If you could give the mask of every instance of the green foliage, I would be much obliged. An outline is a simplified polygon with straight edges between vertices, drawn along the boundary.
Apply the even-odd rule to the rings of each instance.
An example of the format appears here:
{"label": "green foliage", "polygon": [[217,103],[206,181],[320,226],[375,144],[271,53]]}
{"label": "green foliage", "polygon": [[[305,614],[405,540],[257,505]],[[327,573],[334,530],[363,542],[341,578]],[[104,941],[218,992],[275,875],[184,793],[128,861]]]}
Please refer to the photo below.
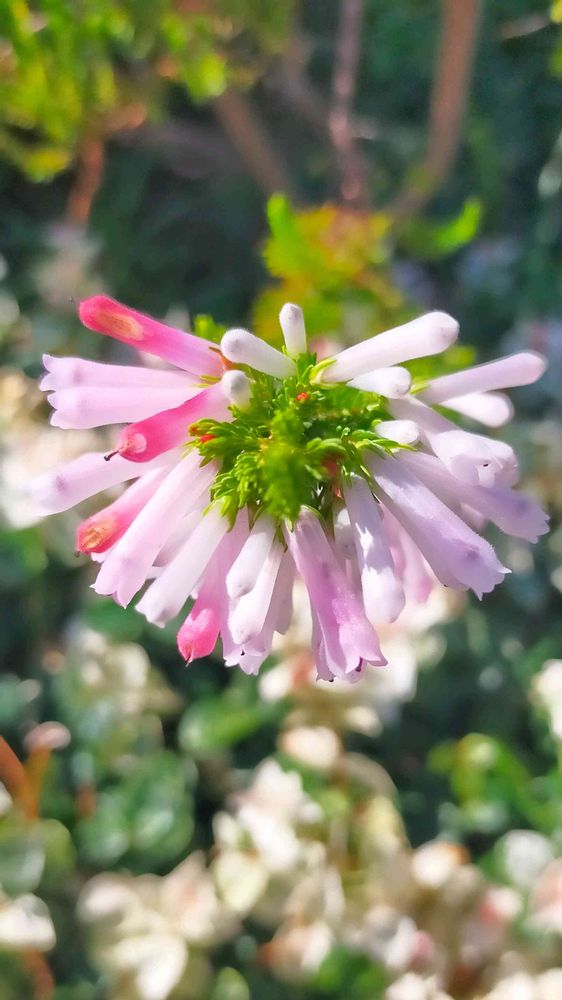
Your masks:
{"label": "green foliage", "polygon": [[69,831],[63,824],[53,819],[38,820],[32,823],[27,822],[21,817],[12,814],[0,819],[0,841],[2,848],[0,859],[0,883],[7,894],[15,896],[40,889],[45,890],[55,887],[72,872],[75,862],[75,851]]}
{"label": "green foliage", "polygon": [[250,1000],[250,996],[248,984],[239,972],[233,968],[222,968],[217,977],[209,1000]]}
{"label": "green foliage", "polygon": [[533,778],[525,764],[501,741],[476,733],[472,733],[456,744],[439,746],[432,753],[430,762],[437,772],[449,774],[453,791],[459,803],[464,831],[477,831],[483,833],[497,833],[511,826],[518,826],[522,823],[547,833],[556,831],[562,821],[562,812],[556,797],[552,797],[553,789],[537,778]]}
{"label": "green foliage", "polygon": [[252,399],[245,409],[235,409],[232,422],[200,421],[192,429],[199,437],[198,449],[205,460],[218,459],[220,467],[211,491],[211,499],[220,501],[225,515],[233,522],[239,510],[248,506],[252,512],[268,511],[275,520],[294,522],[301,507],[305,505],[328,515],[331,510],[335,460],[342,478],[364,468],[363,450],[369,447],[391,452],[400,446],[377,435],[376,423],[389,418],[381,396],[340,385],[320,384],[314,380],[317,370],[315,356],[302,356],[297,363],[297,374],[280,381],[270,376],[248,370],[252,381]]}
{"label": "green foliage", "polygon": [[192,836],[194,825],[189,785],[193,778],[193,772],[189,765],[170,752],[161,750],[138,760],[130,768],[124,768],[119,783],[109,785],[100,793],[94,814],[78,823],[76,834],[80,853],[85,863],[103,868],[122,861],[135,867],[157,867],[172,863],[185,854]]}
{"label": "green foliage", "polygon": [[141,4],[132,0],[85,0],[78,5],[66,0],[42,0],[30,6],[25,0],[6,0],[2,14],[4,39],[3,70],[0,80],[0,152],[36,181],[44,181],[69,166],[77,149],[88,139],[96,140],[126,126],[134,127],[163,103],[165,84],[170,80],[185,88],[194,101],[208,101],[219,96],[231,84],[248,85],[259,72],[263,59],[279,50],[289,28],[293,4],[287,1],[276,5],[274,17],[264,0],[220,0],[209,8],[204,4],[177,4],[169,0]]}
{"label": "green foliage", "polygon": [[218,323],[210,316],[206,315],[198,315],[194,317],[193,327],[193,331],[196,335],[213,342],[219,344],[226,330],[226,326]]}
{"label": "green foliage", "polygon": [[353,996],[361,1000],[382,1000],[388,980],[383,968],[343,948],[334,948],[324,962],[314,978],[313,986],[322,996],[331,997],[340,997],[345,992],[351,991]]}
{"label": "green foliage", "polygon": [[469,198],[465,202],[459,214],[451,219],[437,221],[420,218],[415,218],[408,221],[400,228],[399,238],[401,247],[418,259],[423,260],[434,260],[458,251],[473,241],[477,235],[482,221],[482,205],[478,199]]}
{"label": "green foliage", "polygon": [[235,677],[223,692],[214,692],[212,696],[201,697],[187,708],[179,723],[178,730],[178,742],[181,747],[199,759],[226,751],[243,741],[250,739],[266,726],[274,725],[282,714],[280,708],[275,704],[267,704],[259,697],[255,683],[249,678],[241,678]]}
{"label": "green foliage", "polygon": [[392,260],[391,218],[381,213],[357,213],[336,205],[327,204],[317,208],[295,211],[282,195],[271,197],[268,206],[268,217],[271,233],[264,246],[264,258],[268,271],[279,281],[274,287],[265,289],[255,303],[253,315],[255,330],[265,339],[276,341],[280,335],[275,320],[283,303],[289,301],[298,302],[305,312],[309,336],[343,336],[345,340],[358,340],[412,317],[412,305],[393,280],[391,272]]}
{"label": "green foliage", "polygon": [[17,534],[6,532],[0,532],[0,570],[2,585],[5,589],[15,588],[27,582],[30,577],[38,575],[45,569],[46,564],[44,550],[38,533],[33,529],[26,529]]}

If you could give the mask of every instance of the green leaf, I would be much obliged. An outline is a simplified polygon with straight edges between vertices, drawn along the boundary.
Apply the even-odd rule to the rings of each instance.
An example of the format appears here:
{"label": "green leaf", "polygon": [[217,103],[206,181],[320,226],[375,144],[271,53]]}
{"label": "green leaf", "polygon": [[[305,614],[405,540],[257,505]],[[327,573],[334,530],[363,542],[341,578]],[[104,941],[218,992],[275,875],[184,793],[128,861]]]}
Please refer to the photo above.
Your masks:
{"label": "green leaf", "polygon": [[138,639],[143,630],[143,621],[133,607],[123,608],[110,599],[97,598],[96,600],[89,603],[85,610],[85,618],[88,625],[93,629],[108,635],[116,642]]}
{"label": "green leaf", "polygon": [[315,975],[313,981],[313,988],[327,995],[340,997],[345,994],[367,1000],[382,1000],[387,980],[385,973],[381,966],[364,956],[352,953],[342,946],[336,946],[330,952]]}
{"label": "green leaf", "polygon": [[35,528],[29,528],[18,531],[0,533],[0,571],[1,589],[9,589],[20,586],[43,571],[46,565],[46,556],[39,531]]}
{"label": "green leaf", "polygon": [[197,755],[203,755],[226,749],[250,737],[263,726],[271,711],[268,706],[259,703],[238,705],[229,703],[226,699],[210,699],[191,706],[185,713],[179,725],[178,736],[180,746]]}
{"label": "green leaf", "polygon": [[539,830],[551,831],[559,819],[556,803],[546,794],[540,794],[540,784],[515,752],[499,740],[487,735],[472,733],[456,743],[440,744],[431,751],[429,760],[430,768],[438,773],[449,774],[452,788],[461,807],[466,829],[484,832],[498,832],[510,823],[520,823],[522,819]]}
{"label": "green leaf", "polygon": [[40,692],[39,684],[33,679],[22,680],[12,675],[8,675],[0,679],[0,730],[4,733],[24,719],[33,714],[32,704],[37,702]]}
{"label": "green leaf", "polygon": [[248,984],[242,975],[234,968],[227,967],[220,970],[216,980],[211,994],[209,1000],[250,1000],[250,992]]}
{"label": "green leaf", "polygon": [[45,865],[41,882],[41,886],[55,889],[61,885],[67,875],[72,871],[75,861],[75,849],[68,829],[60,822],[54,819],[46,819],[41,821],[41,834],[45,856]]}
{"label": "green leaf", "polygon": [[214,343],[219,344],[227,328],[225,325],[216,322],[210,315],[204,314],[200,314],[195,316],[193,323],[193,331],[195,335],[210,341]]}
{"label": "green leaf", "polygon": [[483,211],[481,202],[476,198],[468,198],[457,216],[444,221],[421,219],[413,219],[401,226],[399,233],[399,242],[404,249],[421,260],[432,260],[452,254],[468,244],[476,237],[481,224]]}
{"label": "green leaf", "polygon": [[318,250],[305,239],[298,224],[298,217],[294,212],[284,195],[273,195],[268,202],[267,211],[271,235],[264,248],[264,256],[268,269],[273,276],[284,277],[291,275],[298,275],[302,271],[315,271],[323,268],[322,258]]}
{"label": "green leaf", "polygon": [[137,761],[131,774],[123,776],[119,784],[100,792],[93,817],[81,821],[78,827],[78,838],[82,854],[86,860],[100,866],[115,864],[121,857],[140,864],[145,868],[174,860],[186,850],[193,832],[192,798],[189,788],[195,777],[193,766],[170,751],[159,751]]}
{"label": "green leaf", "polygon": [[45,847],[40,824],[27,823],[12,816],[8,816],[0,822],[0,885],[11,897],[37,889],[43,875],[45,864]]}

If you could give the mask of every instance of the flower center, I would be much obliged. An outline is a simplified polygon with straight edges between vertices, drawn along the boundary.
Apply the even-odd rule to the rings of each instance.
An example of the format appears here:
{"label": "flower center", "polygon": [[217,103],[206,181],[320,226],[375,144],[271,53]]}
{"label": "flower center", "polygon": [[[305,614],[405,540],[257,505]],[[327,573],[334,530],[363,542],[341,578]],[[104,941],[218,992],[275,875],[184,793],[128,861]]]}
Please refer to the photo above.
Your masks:
{"label": "flower center", "polygon": [[318,384],[312,380],[316,359],[314,355],[303,355],[296,362],[296,375],[280,379],[244,367],[251,384],[250,400],[244,408],[232,407],[233,419],[230,423],[203,419],[189,429],[204,460],[217,460],[220,467],[211,491],[212,500],[222,500],[223,512],[233,521],[238,511],[246,506],[266,511],[277,520],[286,519],[293,524],[301,507],[308,506],[326,515],[339,493],[339,478],[354,472],[369,475],[363,464],[362,453],[366,447],[390,454],[402,446],[379,435],[376,428],[379,423],[391,419],[382,396],[339,384]]}

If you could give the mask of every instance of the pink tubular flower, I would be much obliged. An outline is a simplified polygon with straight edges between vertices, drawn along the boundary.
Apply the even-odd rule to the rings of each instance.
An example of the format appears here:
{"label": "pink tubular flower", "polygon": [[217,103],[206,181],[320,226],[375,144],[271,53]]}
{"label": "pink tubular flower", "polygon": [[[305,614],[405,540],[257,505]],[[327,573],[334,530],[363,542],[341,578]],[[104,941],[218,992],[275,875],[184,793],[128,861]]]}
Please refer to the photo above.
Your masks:
{"label": "pink tubular flower", "polygon": [[407,362],[446,350],[458,336],[458,324],[443,312],[432,313],[320,361],[308,353],[303,314],[297,305],[285,304],[279,317],[286,348],[280,352],[244,329],[228,330],[219,346],[170,327],[101,295],[80,304],[80,315],[86,326],[167,362],[169,367],[124,366],[44,355],[45,373],[41,385],[54,409],[51,423],[71,430],[122,423],[113,452],[85,455],[34,482],[32,491],[42,514],[62,512],[105,490],[133,481],[113,502],[85,520],[76,531],[76,548],[99,565],[94,589],[126,606],[143,589],[137,608],[152,624],[163,626],[194,601],[177,635],[179,652],[187,662],[210,654],[220,637],[225,662],[253,675],[269,655],[275,631],[283,634],[291,623],[293,582],[297,572],[305,582],[312,610],[312,643],[319,679],[357,681],[366,665],[385,665],[375,626],[396,620],[409,601],[424,602],[437,582],[459,590],[471,589],[480,599],[509,573],[481,532],[488,521],[514,537],[534,541],[547,530],[547,517],[533,500],[515,491],[518,464],[511,448],[494,437],[464,429],[450,418],[452,412],[495,429],[511,418],[513,406],[503,390],[535,381],[544,371],[543,358],[529,351],[417,385]]}
{"label": "pink tubular flower", "polygon": [[381,621],[392,622],[396,620],[403,609],[405,601],[403,586],[397,574],[388,539],[384,529],[382,512],[380,506],[376,501],[364,477],[353,475],[344,490],[345,501],[349,514],[352,533],[361,580],[364,607],[369,620],[375,624]]}
{"label": "pink tubular flower", "polygon": [[79,307],[80,318],[86,327],[130,345],[164,360],[186,371],[196,375],[211,375],[220,376],[223,370],[220,353],[214,345],[202,339],[168,326],[123,305],[108,297],[100,295],[83,301]]}
{"label": "pink tubular flower", "polygon": [[314,623],[313,644],[319,676],[327,680],[337,677],[344,679],[355,679],[349,675],[360,672],[365,662],[380,665],[386,663],[380,649],[376,632],[367,620],[360,598],[347,580],[317,516],[314,512],[302,509],[293,531],[287,531],[286,535],[289,548],[299,572],[303,578],[310,596]]}
{"label": "pink tubular flower", "polygon": [[155,491],[165,475],[165,471],[155,470],[140,478],[133,486],[119,497],[115,502],[88,518],[80,524],[76,532],[76,551],[84,554],[103,553],[113,546],[125,533]]}
{"label": "pink tubular flower", "polygon": [[147,462],[183,443],[186,435],[186,428],[201,418],[210,417],[220,420],[228,420],[228,400],[220,383],[200,392],[183,403],[173,408],[158,412],[139,422],[128,426],[120,434],[116,451],[122,457],[134,462]]}
{"label": "pink tubular flower", "polygon": [[204,600],[200,594],[185,621],[178,631],[177,636],[178,649],[187,664],[197,659],[210,655],[214,650],[220,630],[219,618],[212,600],[208,598]]}

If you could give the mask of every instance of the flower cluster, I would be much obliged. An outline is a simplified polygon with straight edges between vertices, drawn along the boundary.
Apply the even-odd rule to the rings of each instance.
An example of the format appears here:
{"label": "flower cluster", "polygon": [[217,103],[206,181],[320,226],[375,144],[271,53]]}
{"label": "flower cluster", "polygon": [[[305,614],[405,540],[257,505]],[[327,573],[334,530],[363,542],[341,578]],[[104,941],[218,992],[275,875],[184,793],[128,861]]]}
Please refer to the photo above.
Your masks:
{"label": "flower cluster", "polygon": [[107,873],[99,874],[86,883],[78,904],[79,914],[89,931],[90,948],[94,962],[105,971],[113,997],[123,1000],[164,1000],[177,988],[185,998],[198,998],[207,994],[212,971],[206,953],[212,947],[233,936],[237,929],[236,919],[218,899],[201,853],[193,853],[167,876],[147,875],[137,877]]}
{"label": "flower cluster", "polygon": [[40,898],[33,894],[27,893],[11,898],[6,895],[0,885],[0,948],[7,951],[25,952],[29,949],[34,949],[40,952],[51,950],[55,942],[55,933],[53,923],[46,905]]}
{"label": "flower cluster", "polygon": [[295,985],[313,981],[334,949],[342,949],[382,968],[387,986],[384,1000],[444,1000],[461,996],[475,1000],[502,1000],[520,995],[527,1000],[554,1000],[561,983],[560,953],[562,881],[560,860],[554,860],[551,842],[533,831],[512,831],[496,844],[496,864],[503,883],[489,881],[471,861],[464,846],[441,839],[411,848],[392,798],[392,783],[382,768],[361,756],[338,751],[329,775],[282,769],[273,758],[262,762],[248,788],[232,795],[228,811],[215,815],[216,856],[211,869],[220,898],[238,915],[275,932],[261,949],[260,958],[276,978]]}
{"label": "flower cluster", "polygon": [[489,521],[508,534],[533,541],[546,530],[546,516],[532,500],[514,491],[519,469],[512,448],[496,439],[462,429],[456,421],[459,414],[496,428],[511,417],[511,403],[500,390],[533,382],[544,372],[543,358],[530,351],[428,381],[417,381],[405,364],[445,351],[458,337],[458,323],[437,311],[319,361],[308,351],[302,311],[288,303],[279,314],[286,347],[280,352],[245,330],[228,330],[219,345],[167,326],[101,295],[81,303],[80,316],[85,325],[169,363],[167,368],[120,366],[46,356],[43,384],[53,409],[54,426],[81,429],[124,422],[112,453],[87,454],[36,483],[35,496],[45,513],[60,512],[107,488],[135,480],[117,500],[79,525],[75,547],[101,564],[93,589],[125,605],[151,580],[136,608],[151,622],[162,627],[193,597],[194,603],[178,634],[178,647],[187,661],[210,654],[220,634],[225,662],[255,674],[270,651],[274,633],[287,631],[291,618],[293,581],[298,574],[306,584],[312,612],[314,658],[319,679],[357,680],[366,664],[385,664],[375,626],[398,618],[407,599],[425,602],[436,580],[456,590],[472,590],[480,598],[494,588],[508,571],[479,531]]}
{"label": "flower cluster", "polygon": [[[469,1000],[554,1000],[559,997],[562,894],[561,866],[550,840],[531,830],[512,830],[495,845],[494,870],[499,881],[490,881],[471,861],[464,846],[441,839],[411,848],[393,800],[393,785],[383,769],[360,755],[345,753],[340,746],[329,775],[310,768],[300,772],[271,758],[263,761],[246,784],[231,795],[227,809],[214,815],[215,838],[210,863],[197,851],[165,876],[107,872],[93,876],[84,886],[77,906],[93,963],[105,973],[109,996],[125,1000],[159,1000],[178,995],[196,998],[210,995],[214,950],[243,934],[248,947],[256,947],[260,967],[291,987],[314,983],[332,954],[353,956],[366,975],[380,973],[379,984],[385,982],[385,1000],[450,1000],[461,995]],[[232,778],[240,784],[241,772]]]}

